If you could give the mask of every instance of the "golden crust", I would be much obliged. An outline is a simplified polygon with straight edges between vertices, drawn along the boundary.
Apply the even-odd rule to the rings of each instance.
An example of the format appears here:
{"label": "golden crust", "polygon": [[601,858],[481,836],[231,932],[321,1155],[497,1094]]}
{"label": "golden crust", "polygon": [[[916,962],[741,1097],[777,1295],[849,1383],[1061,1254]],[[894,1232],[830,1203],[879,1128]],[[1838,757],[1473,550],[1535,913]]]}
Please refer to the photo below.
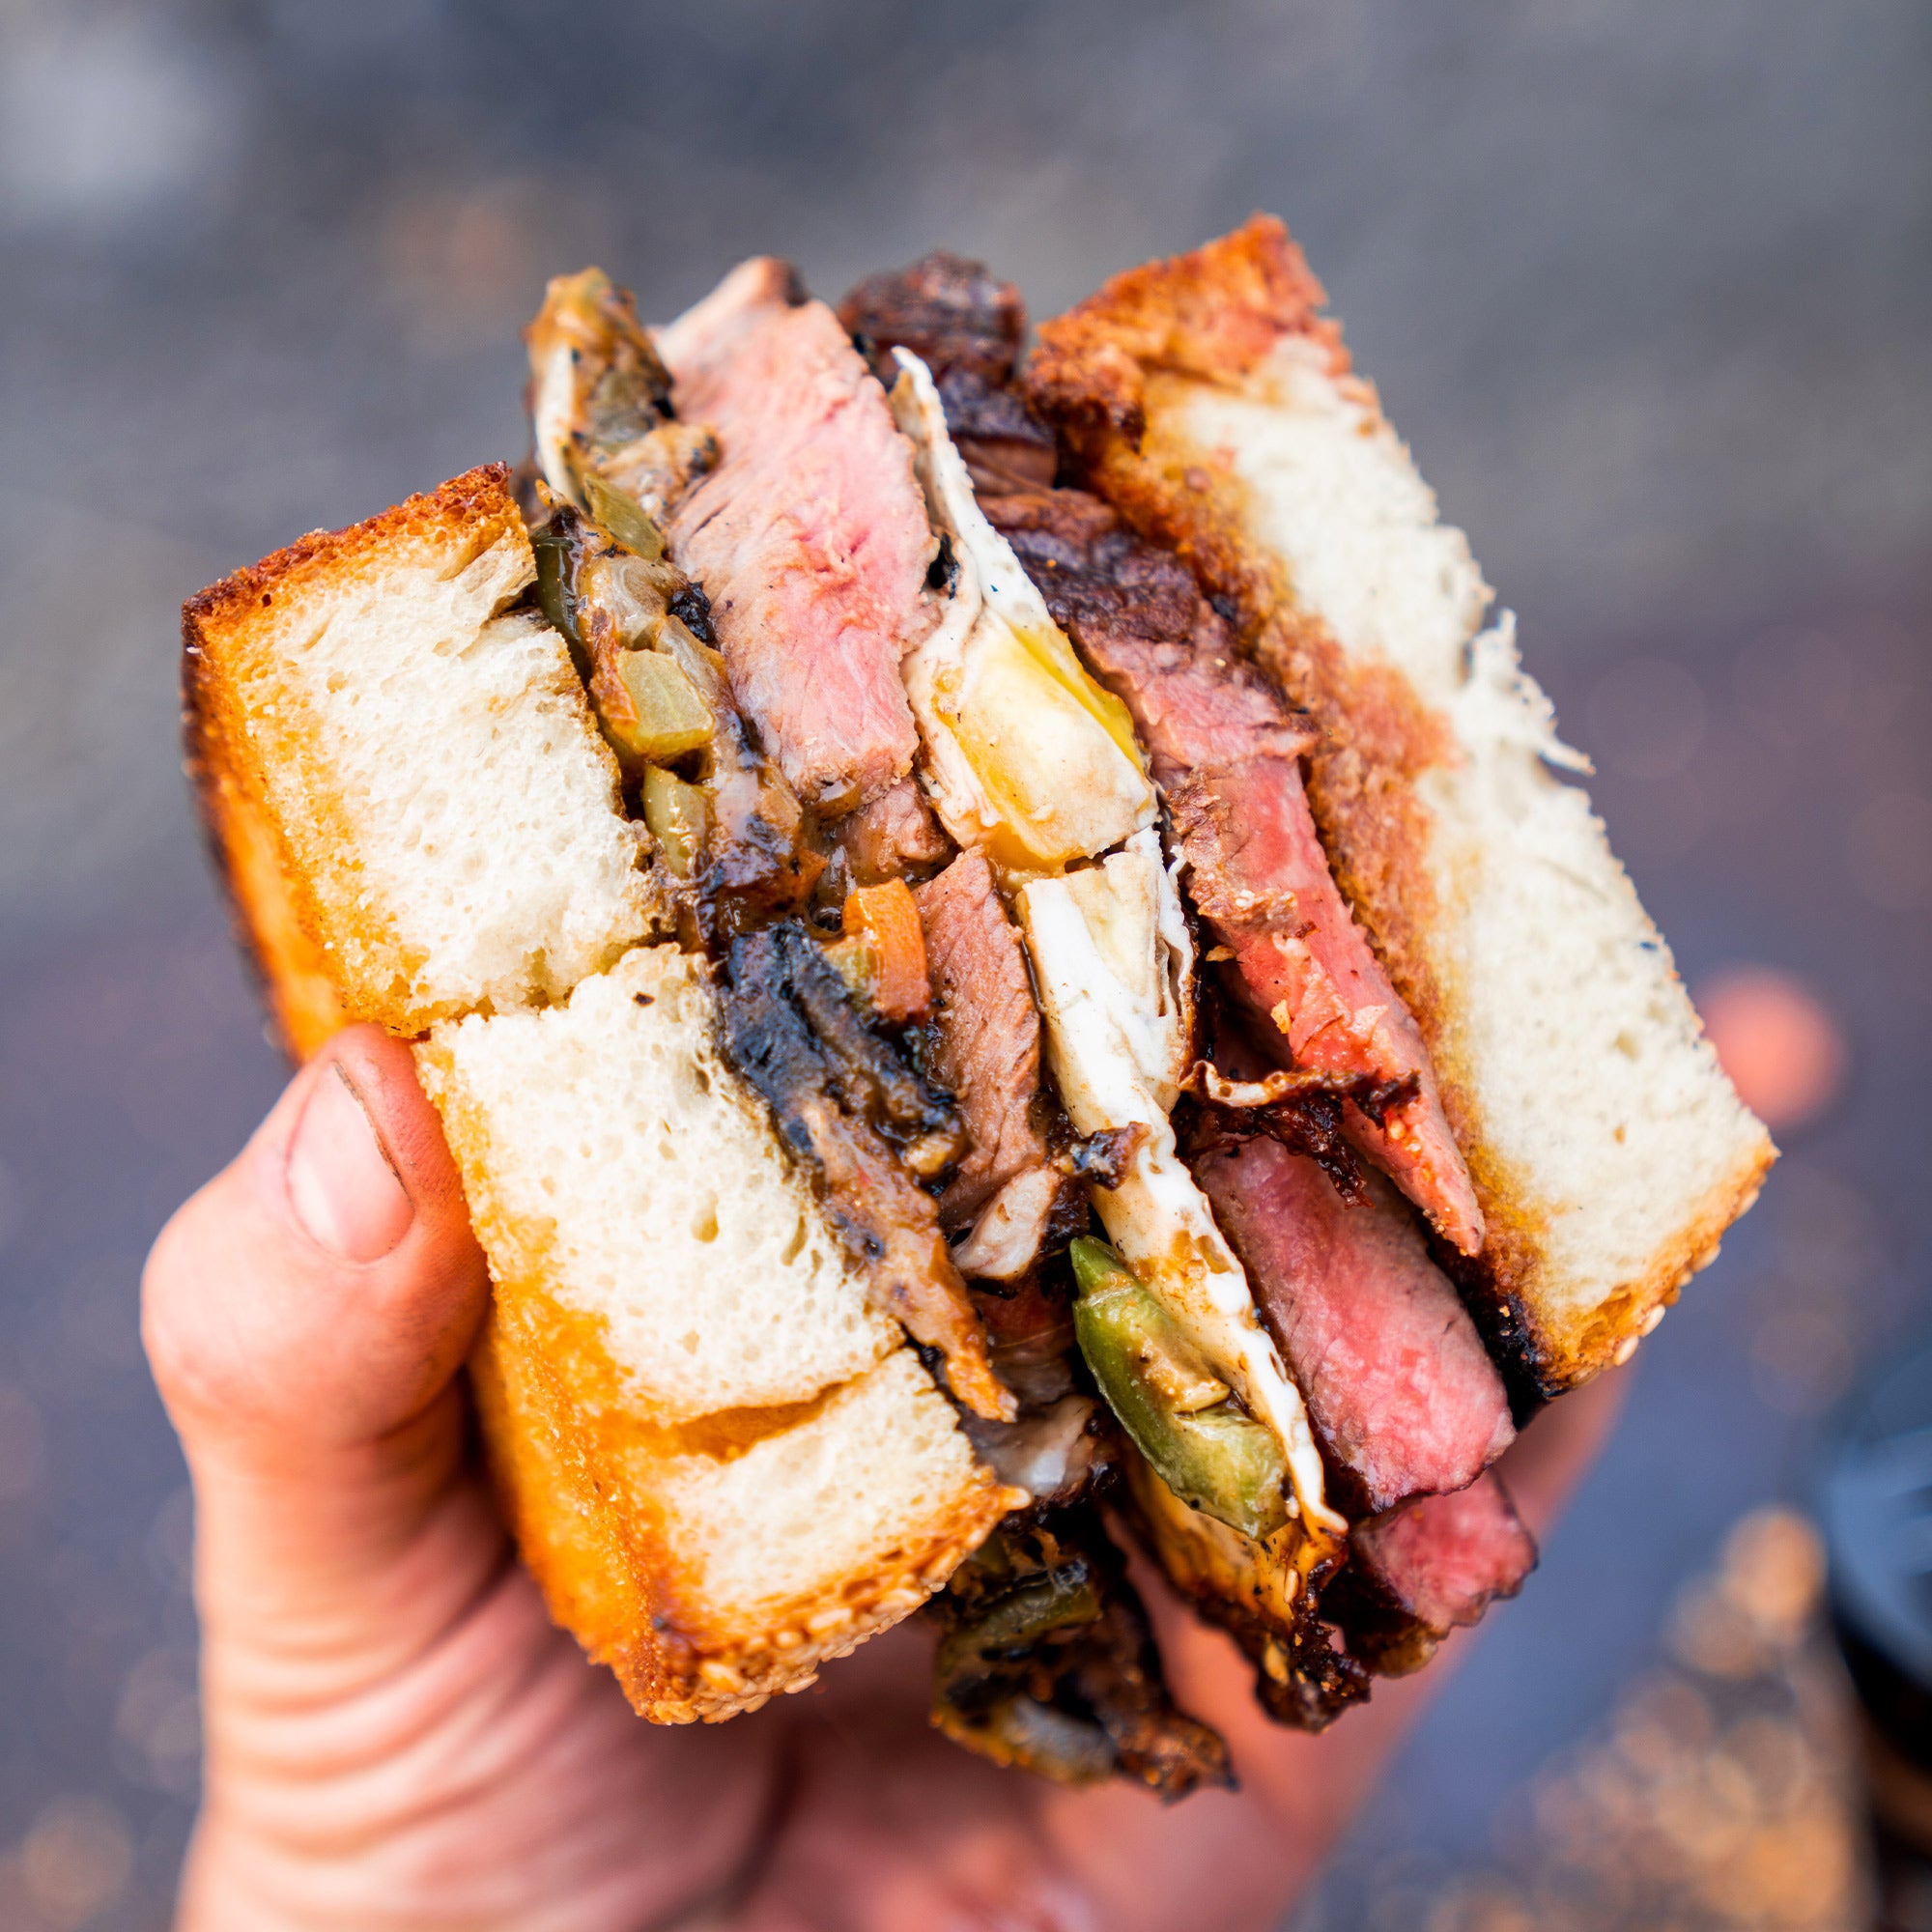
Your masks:
{"label": "golden crust", "polygon": [[609,1367],[593,1327],[532,1286],[498,1284],[491,1321],[472,1363],[491,1470],[526,1562],[537,1578],[553,1616],[615,1675],[636,1711],[654,1723],[722,1721],[813,1682],[820,1667],[906,1617],[924,1603],[1018,1500],[983,1470],[923,1533],[749,1621],[706,1605],[700,1574],[673,1536],[651,1469],[698,1453],[725,1462],[754,1442],[809,1422],[825,1402],[760,1414],[751,1411],[663,1432],[585,1393],[598,1378],[587,1357]]}
{"label": "golden crust", "polygon": [[226,892],[237,940],[253,965],[283,1050],[298,1063],[308,1058],[350,1019],[327,957],[303,921],[271,819],[218,749],[211,747],[203,727],[204,714],[190,658],[184,683],[184,722],[188,769],[208,842]]}
{"label": "golden crust", "polygon": [[1752,1201],[1776,1151],[1764,1136],[1634,1280],[1622,1285],[1577,1325],[1539,1313],[1537,1287],[1548,1229],[1543,1204],[1486,1141],[1453,988],[1441,982],[1431,942],[1445,913],[1430,865],[1433,816],[1418,788],[1424,774],[1456,756],[1450,726],[1396,667],[1352,662],[1320,617],[1300,607],[1281,561],[1250,540],[1246,495],[1230,452],[1200,448],[1178,428],[1183,399],[1203,383],[1239,388],[1285,337],[1293,337],[1380,423],[1373,388],[1352,375],[1337,323],[1318,312],[1324,297],[1280,221],[1259,214],[1234,234],[1194,252],[1120,275],[1066,315],[1043,325],[1025,378],[1031,401],[1059,426],[1092,487],[1142,533],[1180,555],[1234,624],[1243,646],[1316,721],[1323,735],[1308,762],[1308,799],[1337,879],[1428,1040],[1451,1126],[1467,1159],[1489,1231],[1481,1255],[1449,1263],[1504,1361],[1540,1397],[1576,1385],[1623,1355],[1691,1274],[1715,1255],[1719,1235]]}
{"label": "golden crust", "polygon": [[1278,218],[1257,213],[1243,227],[1189,255],[1147,265],[1116,276],[1097,295],[1041,327],[1025,378],[1033,399],[1041,412],[1075,435],[1120,436],[1137,446],[1147,424],[1145,386],[1150,375],[1166,372],[1215,382],[1238,383],[1269,353],[1284,333],[1303,334],[1324,346],[1333,375],[1349,368],[1339,326],[1321,315],[1326,296]]}
{"label": "golden crust", "polygon": [[315,531],[193,595],[184,606],[184,647],[192,653],[220,653],[259,619],[259,612],[318,584],[333,585],[388,571],[421,554],[443,554],[453,536],[466,547],[468,557],[479,555],[506,534],[522,534],[523,522],[509,489],[509,467],[497,463],[478,467],[361,523],[334,531]]}
{"label": "golden crust", "polygon": [[[759,1615],[753,1630],[706,1605],[700,1577],[666,1522],[660,1474],[695,1458],[728,1463],[757,1443],[811,1422],[838,1391],[831,1388],[810,1403],[724,1412],[668,1427],[652,1419],[624,1391],[599,1319],[566,1309],[549,1291],[539,1254],[528,1275],[496,1277],[492,1318],[475,1364],[491,1465],[522,1549],[554,1615],[597,1661],[611,1668],[639,1714],[660,1724],[721,1720],[812,1681],[819,1666],[900,1620],[926,1600],[1019,1499],[982,1469],[918,1539],[877,1554],[860,1570],[815,1584],[808,1597]],[[487,1125],[460,1096],[435,1045],[420,1047],[481,1240],[494,1256],[527,1248],[529,1232],[501,1208],[486,1178]]]}

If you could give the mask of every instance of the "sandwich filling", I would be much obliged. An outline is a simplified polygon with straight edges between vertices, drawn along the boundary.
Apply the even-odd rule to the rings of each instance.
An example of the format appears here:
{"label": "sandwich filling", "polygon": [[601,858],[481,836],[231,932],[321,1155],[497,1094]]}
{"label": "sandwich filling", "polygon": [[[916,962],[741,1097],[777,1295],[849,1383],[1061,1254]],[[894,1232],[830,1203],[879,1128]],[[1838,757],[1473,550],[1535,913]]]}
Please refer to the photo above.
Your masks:
{"label": "sandwich filling", "polygon": [[[568,640],[622,773],[666,923],[713,977],[721,1048],[758,1094],[838,1234],[952,1395],[981,1459],[1035,1498],[945,1595],[936,1720],[978,1749],[1073,1779],[1123,1771],[1167,1795],[1226,1776],[1225,1751],[1167,1700],[1142,1612],[1090,1498],[1110,1473],[1167,1574],[1245,1644],[1275,1714],[1314,1726],[1520,1579],[1527,1542],[1488,1468],[1514,1433],[1499,1378],[1430,1244],[1473,1255],[1485,1229],[1420,1034],[1333,878],[1302,789],[1313,732],[1235,642],[1184,562],[1125,531],[1097,498],[1056,486],[1057,444],[1013,385],[1024,315],[1014,291],[943,255],[860,286],[836,315],[778,262],[751,262],[654,341],[597,270],[554,282],[530,336],[535,460],[527,493],[545,613]],[[1471,1505],[1432,1517],[1424,1500],[1461,1490]]]}

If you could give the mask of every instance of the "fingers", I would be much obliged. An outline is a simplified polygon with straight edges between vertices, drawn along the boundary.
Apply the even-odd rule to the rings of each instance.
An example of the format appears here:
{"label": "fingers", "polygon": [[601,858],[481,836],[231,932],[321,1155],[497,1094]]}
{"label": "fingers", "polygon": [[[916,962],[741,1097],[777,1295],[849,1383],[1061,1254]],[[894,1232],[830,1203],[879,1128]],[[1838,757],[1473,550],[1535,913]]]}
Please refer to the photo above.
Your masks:
{"label": "fingers", "polygon": [[240,1157],[179,1210],[155,1245],[144,1279],[143,1328],[154,1371],[195,1474],[204,1564],[226,1565],[216,1605],[242,1588],[258,1609],[263,1591],[315,1598],[364,1581],[415,1532],[462,1460],[462,1408],[453,1384],[486,1306],[487,1278],[437,1118],[416,1083],[409,1049],[371,1027],[355,1027],[339,1036],[299,1072]]}

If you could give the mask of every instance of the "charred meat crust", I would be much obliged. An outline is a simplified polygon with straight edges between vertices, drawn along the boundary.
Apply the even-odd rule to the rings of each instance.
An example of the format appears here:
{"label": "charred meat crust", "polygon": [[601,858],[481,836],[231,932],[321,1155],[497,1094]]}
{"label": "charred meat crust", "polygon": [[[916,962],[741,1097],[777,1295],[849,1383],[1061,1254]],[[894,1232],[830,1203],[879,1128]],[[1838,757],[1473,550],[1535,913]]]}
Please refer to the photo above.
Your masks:
{"label": "charred meat crust", "polygon": [[867,277],[852,287],[838,307],[839,321],[849,333],[882,350],[903,345],[924,360],[937,378],[956,369],[977,377],[991,389],[1010,383],[1026,329],[1026,310],[1016,288],[994,277],[983,265],[937,249],[907,269]]}
{"label": "charred meat crust", "polygon": [[[1321,1592],[1321,1612],[1314,1588],[1305,1594],[1290,1630],[1215,1591],[1195,1588],[1187,1593],[1197,1614],[1227,1632],[1256,1669],[1256,1695],[1272,1719],[1291,1727],[1319,1734],[1352,1705],[1368,1700],[1371,1672],[1358,1658],[1335,1647],[1332,1630],[1324,1615],[1326,1591]],[[1150,1552],[1159,1561],[1157,1547]],[[1143,1525],[1143,1537],[1152,1541]]]}
{"label": "charred meat crust", "polygon": [[728,980],[719,990],[719,1035],[726,1057],[770,1106],[785,1143],[824,1188],[828,1211],[851,1250],[868,1265],[875,1295],[915,1341],[940,1352],[952,1395],[978,1414],[1004,1420],[1012,1414],[1012,1399],[993,1375],[974,1304],[947,1251],[933,1200],[914,1180],[906,1163],[936,1169],[958,1151],[959,1123],[952,1105],[862,1020],[842,980],[801,922],[792,919],[740,938],[729,949]]}
{"label": "charred meat crust", "polygon": [[1081,1503],[1011,1516],[926,1607],[941,1630],[934,1670],[934,1719],[953,1739],[1002,1763],[1018,1764],[1059,1781],[1081,1783],[1117,1774],[1137,1780],[1169,1803],[1203,1787],[1235,1786],[1227,1747],[1212,1729],[1179,1709],[1167,1688],[1143,1605],[1094,1504]]}
{"label": "charred meat crust", "polygon": [[1027,322],[1018,290],[994,278],[982,266],[938,250],[902,271],[875,276],[857,285],[839,305],[838,316],[889,389],[898,375],[890,353],[895,346],[908,349],[928,366],[937,386],[952,438],[980,496],[1021,489],[1043,489],[1052,483],[1058,463],[1057,438],[1010,384]]}
{"label": "charred meat crust", "polygon": [[1343,1131],[1345,1102],[1375,1102],[1386,1089],[1368,1075],[1338,1075],[1306,1068],[1307,1078],[1282,1098],[1253,1107],[1227,1106],[1205,1095],[1185,1096],[1176,1111],[1176,1132],[1180,1151],[1191,1166],[1214,1153],[1229,1151],[1252,1140],[1265,1137],[1318,1163],[1344,1201],[1356,1205],[1366,1197],[1366,1183],[1359,1164]]}

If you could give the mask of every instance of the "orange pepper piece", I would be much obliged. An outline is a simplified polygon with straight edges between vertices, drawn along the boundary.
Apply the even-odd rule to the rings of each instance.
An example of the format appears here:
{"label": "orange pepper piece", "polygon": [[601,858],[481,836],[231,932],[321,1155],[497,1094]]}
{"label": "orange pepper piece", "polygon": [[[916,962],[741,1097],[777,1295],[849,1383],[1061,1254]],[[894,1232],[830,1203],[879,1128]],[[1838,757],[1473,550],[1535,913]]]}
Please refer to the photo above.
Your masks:
{"label": "orange pepper piece", "polygon": [[923,932],[912,893],[901,879],[893,879],[877,886],[854,888],[842,908],[841,926],[846,935],[865,935],[871,940],[879,960],[873,998],[874,1010],[883,1018],[895,1022],[923,1018],[930,1009],[931,990]]}

